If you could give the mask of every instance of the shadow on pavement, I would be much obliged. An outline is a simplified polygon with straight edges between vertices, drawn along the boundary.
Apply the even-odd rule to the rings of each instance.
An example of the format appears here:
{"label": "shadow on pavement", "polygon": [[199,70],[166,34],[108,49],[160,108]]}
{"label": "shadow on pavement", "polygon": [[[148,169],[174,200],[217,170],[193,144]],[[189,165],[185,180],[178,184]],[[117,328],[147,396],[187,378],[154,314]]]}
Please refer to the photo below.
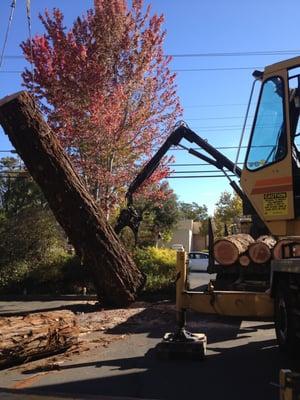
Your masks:
{"label": "shadow on pavement", "polygon": [[17,311],[12,308],[0,309],[0,317],[24,316],[33,313],[41,313],[49,311],[54,311],[67,310],[71,311],[75,313],[91,313],[103,310],[103,306],[97,303],[95,304],[66,304],[59,306],[55,305],[51,306],[48,301],[44,301],[49,304],[43,308],[40,305],[35,308],[28,310],[21,311]]}
{"label": "shadow on pavement", "polygon": [[205,361],[161,361],[156,358],[154,349],[149,350],[145,355],[104,360],[94,362],[63,366],[62,369],[76,370],[86,367],[97,367],[97,376],[86,380],[85,375],[79,371],[74,373],[71,380],[69,374],[68,382],[47,384],[31,390],[62,393],[80,393],[113,396],[128,396],[142,398],[176,400],[187,398],[200,398],[214,400],[228,398],[232,400],[251,400],[255,399],[274,400],[278,398],[278,389],[272,383],[278,384],[279,368],[299,369],[299,365],[292,362],[279,353],[274,340],[268,340],[259,342],[253,342],[233,347],[216,348],[208,347],[212,351]]}

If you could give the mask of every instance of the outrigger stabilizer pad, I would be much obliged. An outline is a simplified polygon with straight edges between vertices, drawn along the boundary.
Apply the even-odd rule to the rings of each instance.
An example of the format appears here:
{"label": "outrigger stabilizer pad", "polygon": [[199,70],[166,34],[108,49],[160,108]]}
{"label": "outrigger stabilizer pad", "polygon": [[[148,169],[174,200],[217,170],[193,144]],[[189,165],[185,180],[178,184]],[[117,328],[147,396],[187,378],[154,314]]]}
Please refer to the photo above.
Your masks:
{"label": "outrigger stabilizer pad", "polygon": [[163,340],[156,346],[157,354],[160,359],[188,359],[201,360],[205,358],[206,354],[206,349],[207,339],[205,334],[201,333],[191,333],[187,331],[183,328],[180,328],[177,332],[173,333],[166,333],[163,338]]}

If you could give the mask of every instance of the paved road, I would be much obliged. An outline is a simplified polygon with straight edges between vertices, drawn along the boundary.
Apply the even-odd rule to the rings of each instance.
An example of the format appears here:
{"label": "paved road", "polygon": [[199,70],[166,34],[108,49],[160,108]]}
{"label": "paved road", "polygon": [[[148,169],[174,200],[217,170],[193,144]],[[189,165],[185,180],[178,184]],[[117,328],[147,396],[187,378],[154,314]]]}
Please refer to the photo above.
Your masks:
{"label": "paved road", "polygon": [[92,305],[96,302],[93,300],[72,300],[72,296],[70,296],[70,300],[56,300],[32,301],[28,300],[18,301],[0,301],[0,315],[5,316],[9,316],[27,314],[30,312],[48,311],[55,310],[64,309],[68,309],[75,312],[88,311],[90,304],[92,310]]}
{"label": "paved road", "polygon": [[[208,341],[207,359],[203,361],[162,361],[157,359],[155,348],[166,331],[172,330],[175,326],[143,323],[135,324],[132,320],[118,326],[110,331],[110,335],[124,335],[123,339],[115,341],[106,347],[102,347],[66,358],[58,371],[41,372],[35,367],[43,362],[39,361],[17,368],[0,371],[0,387],[7,388],[29,389],[35,392],[54,393],[69,393],[143,398],[152,399],[181,400],[185,398],[200,398],[214,400],[229,398],[233,400],[251,400],[255,399],[278,400],[278,390],[272,383],[277,383],[280,368],[298,368],[298,366],[279,353],[275,339],[273,325],[270,321],[247,321],[236,318],[223,318],[216,316],[206,316],[190,313],[188,327],[191,331],[207,333]],[[140,321],[148,321],[146,309],[140,317]],[[204,279],[204,275],[200,275],[198,279]],[[12,309],[8,303],[7,309]]]}
{"label": "paved road", "polygon": [[190,284],[190,289],[193,290],[203,290],[207,287],[206,286],[211,279],[215,279],[216,274],[210,274],[203,272],[193,272],[188,275]]}

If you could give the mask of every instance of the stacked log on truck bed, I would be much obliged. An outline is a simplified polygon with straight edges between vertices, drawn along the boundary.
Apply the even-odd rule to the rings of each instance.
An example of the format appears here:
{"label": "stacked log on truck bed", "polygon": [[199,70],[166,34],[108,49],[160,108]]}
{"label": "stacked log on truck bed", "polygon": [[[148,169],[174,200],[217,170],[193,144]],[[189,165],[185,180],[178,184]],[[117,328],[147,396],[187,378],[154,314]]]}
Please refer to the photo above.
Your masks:
{"label": "stacked log on truck bed", "polygon": [[[255,240],[248,234],[235,234],[216,240],[214,244],[214,256],[216,261],[220,264],[226,266],[237,264],[246,267],[251,264],[266,264],[272,259],[281,259],[285,257],[300,257],[300,237],[293,237],[276,240],[274,237],[266,235],[262,236]],[[291,249],[288,248],[290,244]]]}

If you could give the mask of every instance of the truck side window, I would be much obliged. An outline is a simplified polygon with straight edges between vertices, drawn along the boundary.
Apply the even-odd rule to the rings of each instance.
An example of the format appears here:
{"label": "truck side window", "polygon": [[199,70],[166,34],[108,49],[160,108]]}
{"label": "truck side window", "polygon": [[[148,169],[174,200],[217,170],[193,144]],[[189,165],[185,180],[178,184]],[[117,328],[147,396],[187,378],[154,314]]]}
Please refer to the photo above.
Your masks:
{"label": "truck side window", "polygon": [[260,99],[256,114],[248,151],[246,165],[249,170],[255,170],[280,160],[286,155],[287,145],[284,110],[284,85],[283,80],[279,77],[274,77],[264,82],[261,92]]}

